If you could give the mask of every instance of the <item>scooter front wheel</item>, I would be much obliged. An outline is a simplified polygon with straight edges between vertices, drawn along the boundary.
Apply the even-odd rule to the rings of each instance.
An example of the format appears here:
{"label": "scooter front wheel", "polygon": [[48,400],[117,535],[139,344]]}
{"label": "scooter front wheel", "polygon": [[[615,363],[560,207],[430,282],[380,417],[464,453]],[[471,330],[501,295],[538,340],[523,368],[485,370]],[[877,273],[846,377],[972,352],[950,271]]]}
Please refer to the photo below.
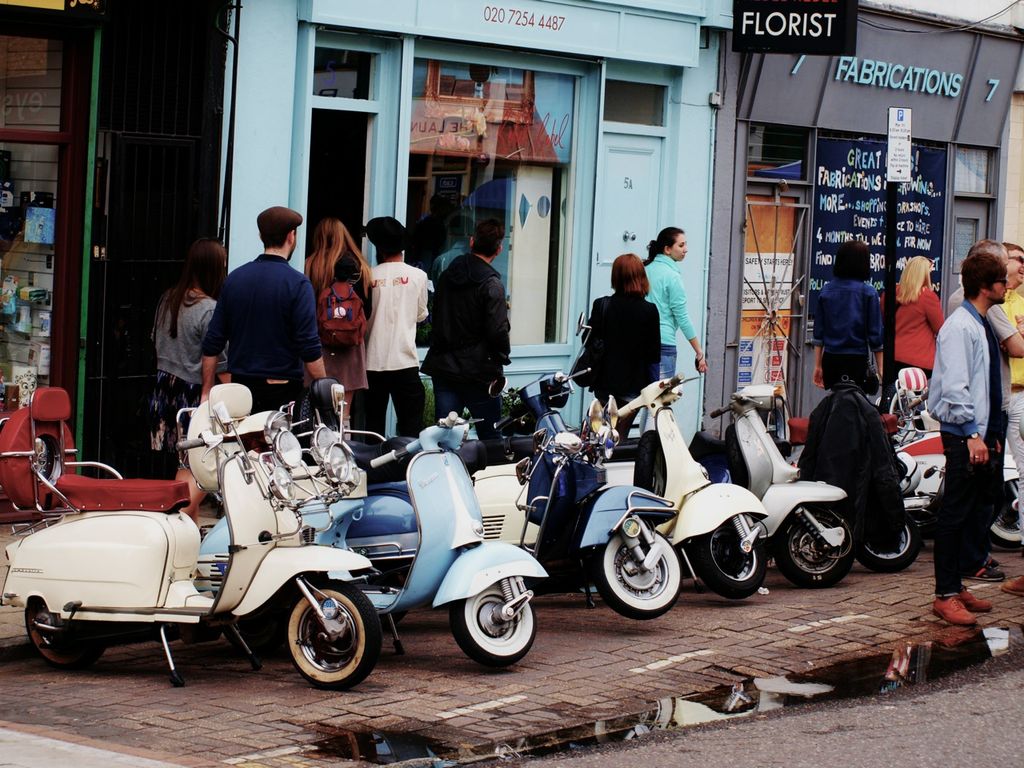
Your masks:
{"label": "scooter front wheel", "polygon": [[494,584],[477,594],[450,604],[449,613],[451,630],[458,645],[468,657],[485,666],[504,667],[515,663],[525,656],[532,646],[536,633],[536,625],[532,605],[528,602],[511,621],[495,617],[505,603],[505,598],[499,584]]}
{"label": "scooter front wheel", "polygon": [[25,613],[25,623],[30,642],[47,664],[59,669],[81,669],[91,666],[105,652],[105,646],[95,641],[81,640],[77,642],[60,642],[56,635],[46,631],[41,627],[59,627],[63,624],[58,614],[51,613],[43,600],[34,597],[28,603]]}
{"label": "scooter front wheel", "polygon": [[1018,480],[1014,479],[1003,482],[1003,503],[999,507],[996,517],[990,528],[990,540],[997,546],[1008,549],[1017,549],[1021,547],[1022,541],[1017,508]]}
{"label": "scooter front wheel", "polygon": [[696,538],[687,548],[693,559],[693,567],[698,577],[714,592],[728,599],[744,599],[754,594],[764,581],[767,568],[767,559],[762,538],[756,539],[750,552],[744,553],[740,546],[740,537],[732,520],[727,520],[715,530]]}
{"label": "scooter front wheel", "polygon": [[796,514],[791,514],[773,538],[771,545],[776,564],[785,577],[797,586],[808,588],[826,588],[835,585],[845,577],[852,567],[855,557],[855,549],[852,543],[852,531],[842,516],[830,507],[816,507],[811,512],[820,524],[829,528],[838,527],[843,529],[843,542],[837,547],[829,547],[818,540]]}
{"label": "scooter front wheel", "polygon": [[323,598],[332,598],[338,605],[337,621],[346,626],[348,630],[339,638],[333,641],[326,635],[316,614],[304,596],[299,596],[291,612],[287,628],[287,640],[292,660],[299,673],[315,687],[329,689],[347,689],[361,682],[373,669],[380,655],[382,643],[382,632],[378,616],[370,601],[358,588],[344,582],[332,581],[317,590]]}
{"label": "scooter front wheel", "polygon": [[662,615],[672,608],[678,597],[681,581],[682,572],[679,556],[662,534],[654,532],[654,546],[661,549],[660,557],[649,570],[641,569],[620,530],[609,541],[603,551],[591,559],[591,576],[598,591],[606,603],[618,613],[629,618],[640,620],[652,619]]}

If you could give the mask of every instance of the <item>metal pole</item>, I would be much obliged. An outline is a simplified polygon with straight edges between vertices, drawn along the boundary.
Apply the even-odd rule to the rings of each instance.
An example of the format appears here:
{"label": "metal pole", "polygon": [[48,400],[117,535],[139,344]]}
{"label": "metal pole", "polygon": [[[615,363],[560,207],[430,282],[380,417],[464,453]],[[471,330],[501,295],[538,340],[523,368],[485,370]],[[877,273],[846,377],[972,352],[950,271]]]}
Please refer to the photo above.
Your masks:
{"label": "metal pole", "polygon": [[888,181],[885,213],[886,221],[885,254],[885,278],[884,282],[885,308],[883,320],[884,334],[883,371],[882,380],[883,388],[894,383],[896,379],[895,362],[895,343],[897,230],[896,226],[897,214],[897,182]]}

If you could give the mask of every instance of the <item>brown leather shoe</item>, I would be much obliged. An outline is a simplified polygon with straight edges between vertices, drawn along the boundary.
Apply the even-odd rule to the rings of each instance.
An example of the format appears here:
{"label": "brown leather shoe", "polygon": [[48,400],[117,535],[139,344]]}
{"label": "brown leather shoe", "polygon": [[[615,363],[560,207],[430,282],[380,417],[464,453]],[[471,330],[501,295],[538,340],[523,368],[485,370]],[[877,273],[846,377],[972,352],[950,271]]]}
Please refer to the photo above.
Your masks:
{"label": "brown leather shoe", "polygon": [[974,613],[984,613],[992,610],[992,605],[989,601],[976,597],[964,587],[959,594],[960,599],[968,611]]}
{"label": "brown leather shoe", "polygon": [[1024,576],[1021,576],[1008,580],[1001,584],[1000,589],[1004,592],[1018,596],[1024,597]]}
{"label": "brown leather shoe", "polygon": [[957,625],[968,626],[976,624],[976,617],[965,606],[959,595],[945,598],[936,598],[933,603],[932,612],[940,618],[951,624]]}

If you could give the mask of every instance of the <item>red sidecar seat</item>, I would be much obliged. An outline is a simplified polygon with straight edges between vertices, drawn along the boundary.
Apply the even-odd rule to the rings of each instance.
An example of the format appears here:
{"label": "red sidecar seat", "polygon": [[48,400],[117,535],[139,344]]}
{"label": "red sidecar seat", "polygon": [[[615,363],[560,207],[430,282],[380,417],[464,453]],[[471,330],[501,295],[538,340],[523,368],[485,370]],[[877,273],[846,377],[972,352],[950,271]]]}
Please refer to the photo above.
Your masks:
{"label": "red sidecar seat", "polygon": [[[28,406],[15,412],[0,431],[0,481],[11,502],[18,508],[45,511],[65,511],[63,495],[72,508],[83,510],[139,510],[159,512],[173,512],[189,503],[188,483],[175,481],[95,478],[65,473],[68,468],[73,473],[76,462],[67,461],[66,453],[73,453],[71,435],[67,422],[71,415],[70,398],[62,388],[46,387],[35,390]],[[43,472],[47,480],[57,488],[57,494],[47,487],[33,470],[32,455],[36,439],[42,440],[45,457]]]}

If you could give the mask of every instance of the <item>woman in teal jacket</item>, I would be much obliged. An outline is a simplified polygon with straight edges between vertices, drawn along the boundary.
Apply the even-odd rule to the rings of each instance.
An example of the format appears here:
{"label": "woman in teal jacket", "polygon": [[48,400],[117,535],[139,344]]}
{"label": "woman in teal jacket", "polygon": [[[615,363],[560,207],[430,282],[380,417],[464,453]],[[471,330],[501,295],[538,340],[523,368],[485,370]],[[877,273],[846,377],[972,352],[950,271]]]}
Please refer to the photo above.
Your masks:
{"label": "woman in teal jacket", "polygon": [[695,369],[702,374],[707,372],[707,363],[688,312],[686,292],[677,264],[687,255],[687,242],[685,232],[677,227],[669,227],[662,230],[648,245],[649,257],[644,263],[651,287],[646,299],[658,308],[660,317],[661,355],[657,378],[662,379],[675,375],[677,359],[676,332],[680,330],[695,352]]}

